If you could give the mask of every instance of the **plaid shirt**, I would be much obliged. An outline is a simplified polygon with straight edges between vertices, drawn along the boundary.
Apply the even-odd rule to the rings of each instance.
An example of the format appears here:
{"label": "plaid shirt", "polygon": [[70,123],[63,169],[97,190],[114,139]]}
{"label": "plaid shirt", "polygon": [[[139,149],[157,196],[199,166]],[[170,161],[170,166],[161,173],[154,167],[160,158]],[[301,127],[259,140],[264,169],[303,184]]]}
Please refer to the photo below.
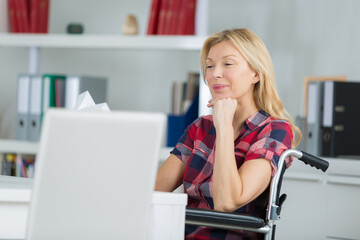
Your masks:
{"label": "plaid shirt", "polygon": [[[207,209],[214,209],[212,194],[212,180],[213,166],[215,158],[215,143],[216,135],[211,114],[210,115],[201,117],[194,121],[185,131],[177,144],[171,153],[175,155],[187,165],[184,175],[183,182],[184,188],[188,196],[188,206]],[[239,135],[234,141],[235,149],[234,149],[237,166],[238,169],[246,161],[254,159],[264,158],[270,160],[273,168],[272,175],[276,173],[279,157],[284,150],[291,148],[292,137],[292,132],[289,124],[283,120],[276,120],[264,111],[260,110],[246,120],[244,126]],[[256,239],[264,236],[248,232],[223,230],[206,227],[201,227],[186,225],[186,239]],[[236,212],[244,213],[264,218],[266,209],[268,189],[257,198],[248,204],[236,210]],[[288,167],[291,163],[292,159],[288,159],[286,163]]]}

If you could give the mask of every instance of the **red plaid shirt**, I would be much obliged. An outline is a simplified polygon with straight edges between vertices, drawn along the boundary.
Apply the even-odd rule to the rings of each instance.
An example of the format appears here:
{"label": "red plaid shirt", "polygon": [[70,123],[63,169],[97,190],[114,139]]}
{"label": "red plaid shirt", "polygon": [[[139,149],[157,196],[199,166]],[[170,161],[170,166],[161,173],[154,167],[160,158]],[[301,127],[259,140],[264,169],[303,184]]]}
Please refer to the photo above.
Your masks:
{"label": "red plaid shirt", "polygon": [[[171,153],[175,155],[187,165],[183,180],[184,189],[188,195],[188,206],[209,209],[214,209],[212,194],[212,177],[214,160],[215,156],[214,152],[216,134],[211,115],[201,117],[196,120],[187,128],[176,146]],[[276,173],[279,157],[284,150],[291,148],[292,137],[292,132],[289,124],[283,120],[277,120],[260,110],[246,120],[244,126],[239,135],[234,141],[236,162],[239,169],[245,161],[255,159],[264,158],[270,160],[273,168],[272,176]],[[186,225],[186,239],[255,239],[263,237],[254,233],[246,233],[239,231],[222,230],[208,227],[201,227]],[[236,210],[236,212],[245,213],[255,216],[264,218],[266,209],[268,189],[257,198],[248,204]],[[292,159],[288,159],[286,163],[288,167],[291,163]]]}

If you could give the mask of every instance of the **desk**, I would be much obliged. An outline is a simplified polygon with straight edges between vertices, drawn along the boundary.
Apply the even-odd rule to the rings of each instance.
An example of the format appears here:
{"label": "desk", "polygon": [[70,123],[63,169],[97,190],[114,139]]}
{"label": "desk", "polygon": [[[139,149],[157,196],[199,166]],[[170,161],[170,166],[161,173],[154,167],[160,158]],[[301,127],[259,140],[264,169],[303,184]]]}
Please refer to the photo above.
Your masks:
{"label": "desk", "polygon": [[[18,178],[12,177],[0,176],[0,239],[25,239],[26,225],[32,185],[32,179]],[[152,197],[151,212],[151,217],[149,239],[156,240],[184,240],[185,209],[187,202],[187,195],[182,193],[174,193],[154,192]]]}

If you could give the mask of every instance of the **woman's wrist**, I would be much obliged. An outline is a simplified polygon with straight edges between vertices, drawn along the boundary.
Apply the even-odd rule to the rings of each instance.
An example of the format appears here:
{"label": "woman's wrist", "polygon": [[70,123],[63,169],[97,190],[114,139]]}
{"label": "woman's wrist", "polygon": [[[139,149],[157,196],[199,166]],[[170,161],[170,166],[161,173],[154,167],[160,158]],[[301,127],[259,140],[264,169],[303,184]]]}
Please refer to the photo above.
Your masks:
{"label": "woman's wrist", "polygon": [[234,130],[232,126],[228,126],[224,125],[225,126],[220,126],[216,127],[216,136],[219,137],[227,137],[225,136],[233,137],[234,131]]}

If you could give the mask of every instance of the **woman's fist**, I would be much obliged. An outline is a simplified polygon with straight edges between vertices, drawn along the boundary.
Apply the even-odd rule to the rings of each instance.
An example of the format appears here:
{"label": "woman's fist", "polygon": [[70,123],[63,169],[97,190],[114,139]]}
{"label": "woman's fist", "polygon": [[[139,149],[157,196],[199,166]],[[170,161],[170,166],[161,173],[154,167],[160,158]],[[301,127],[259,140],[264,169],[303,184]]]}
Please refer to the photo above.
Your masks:
{"label": "woman's fist", "polygon": [[208,107],[212,107],[213,109],[213,117],[214,125],[217,130],[221,129],[221,127],[227,127],[231,126],[232,128],[233,119],[237,106],[237,101],[234,99],[230,98],[226,98],[220,99],[214,98],[210,100],[209,99]]}

